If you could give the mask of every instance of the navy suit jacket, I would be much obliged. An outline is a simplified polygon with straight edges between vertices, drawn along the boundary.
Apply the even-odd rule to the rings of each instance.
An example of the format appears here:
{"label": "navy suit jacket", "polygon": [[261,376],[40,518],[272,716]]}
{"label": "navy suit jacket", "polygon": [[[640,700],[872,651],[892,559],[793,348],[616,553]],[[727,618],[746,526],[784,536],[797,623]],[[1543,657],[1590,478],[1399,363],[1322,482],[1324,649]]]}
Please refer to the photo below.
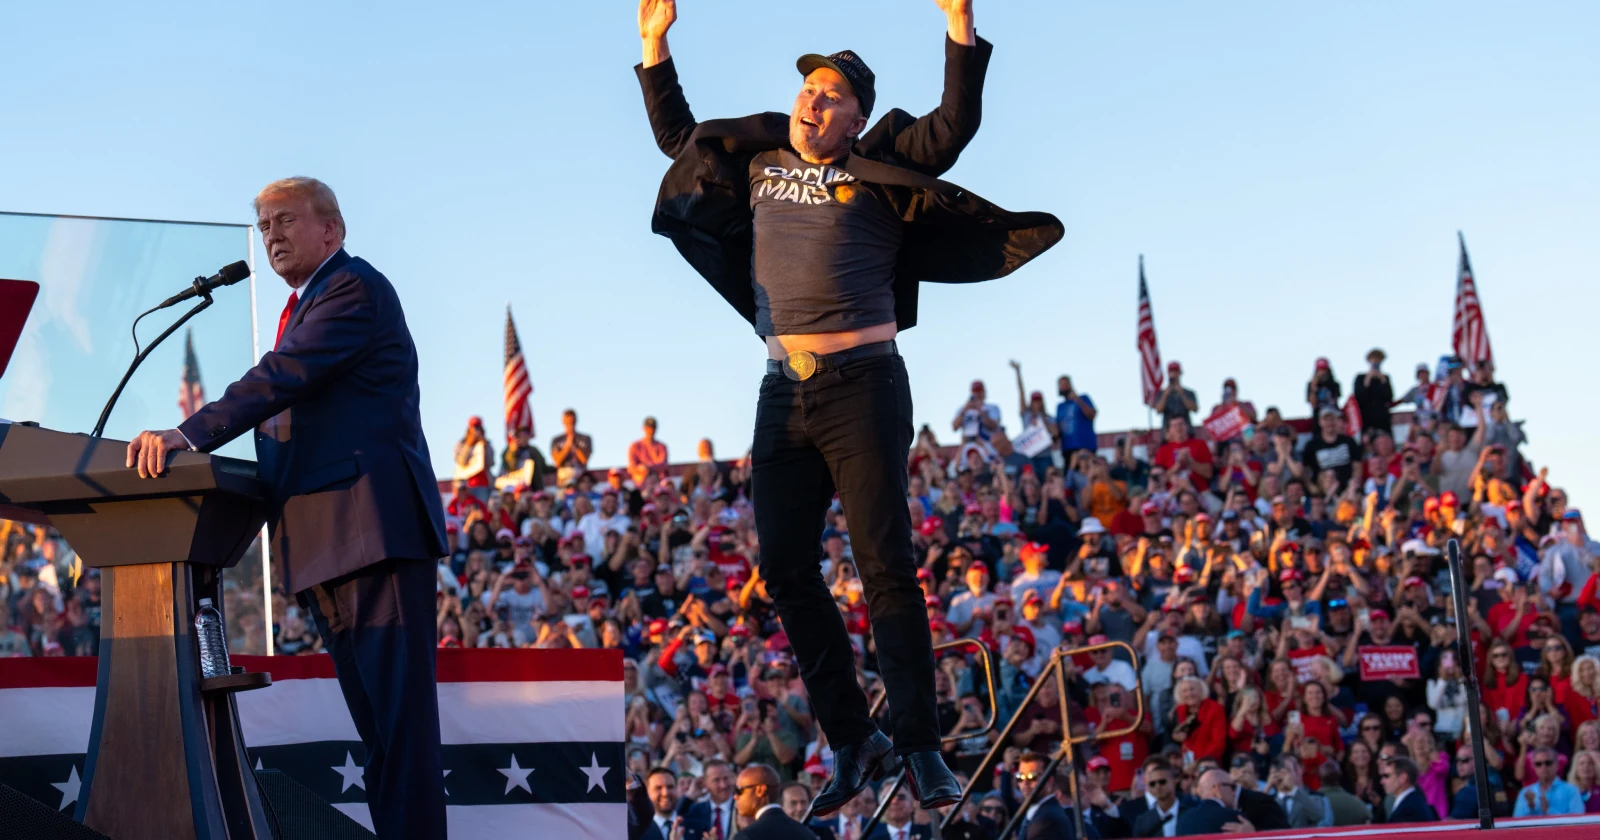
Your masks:
{"label": "navy suit jacket", "polygon": [[[913,824],[909,833],[910,840],[932,840],[933,835],[932,826]],[[892,836],[887,825],[880,822],[864,840],[889,840]]]}
{"label": "navy suit jacket", "polygon": [[390,558],[434,560],[446,554],[443,508],[420,419],[417,354],[397,294],[388,280],[368,263],[340,249],[307,283],[277,345],[216,400],[187,419],[179,428],[197,450],[208,453],[254,428],[259,475],[268,488],[267,511],[273,555],[282,562],[289,591],[299,591]]}
{"label": "navy suit jacket", "polygon": [[1387,814],[1381,822],[1394,824],[1438,821],[1439,817],[1436,811],[1427,801],[1420,789],[1413,789],[1395,809]]}
{"label": "navy suit jacket", "polygon": [[1069,840],[1076,837],[1075,827],[1071,817],[1061,805],[1054,795],[1044,795],[1032,818],[1024,821],[1017,836],[1023,840]]}
{"label": "navy suit jacket", "polygon": [[[712,822],[712,806],[709,800],[694,802],[685,813],[685,824],[697,827],[705,837],[715,837]],[[738,821],[735,811],[735,801],[731,799],[722,806],[725,829],[724,838],[731,838],[738,830]]]}
{"label": "navy suit jacket", "polygon": [[1240,815],[1238,811],[1223,806],[1214,800],[1206,799],[1190,808],[1180,810],[1175,831],[1178,836],[1186,836],[1221,833],[1225,824],[1238,821]]}
{"label": "navy suit jacket", "polygon": [[777,807],[764,813],[756,820],[734,835],[732,840],[815,840],[816,835],[809,827],[794,820]]}

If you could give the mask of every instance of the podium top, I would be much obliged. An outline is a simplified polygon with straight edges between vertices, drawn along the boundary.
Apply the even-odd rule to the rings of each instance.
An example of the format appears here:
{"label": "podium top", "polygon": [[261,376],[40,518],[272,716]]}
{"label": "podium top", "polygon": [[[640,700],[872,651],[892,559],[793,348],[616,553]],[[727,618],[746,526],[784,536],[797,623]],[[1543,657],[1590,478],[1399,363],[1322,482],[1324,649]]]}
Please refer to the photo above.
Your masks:
{"label": "podium top", "polygon": [[178,452],[169,457],[167,473],[157,478],[141,479],[136,470],[125,467],[127,442],[56,431],[23,424],[0,424],[0,507],[38,508],[52,503],[93,501],[116,498],[165,497],[216,491],[253,498],[263,497],[265,490],[253,462],[192,452]]}

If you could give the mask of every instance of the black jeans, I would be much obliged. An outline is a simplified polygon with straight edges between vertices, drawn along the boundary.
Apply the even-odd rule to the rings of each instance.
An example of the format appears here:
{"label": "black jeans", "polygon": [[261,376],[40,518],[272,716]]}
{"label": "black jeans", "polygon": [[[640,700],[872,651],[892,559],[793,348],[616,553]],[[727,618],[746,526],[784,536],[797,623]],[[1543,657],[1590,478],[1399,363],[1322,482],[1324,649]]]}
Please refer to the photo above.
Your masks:
{"label": "black jeans", "polygon": [[446,817],[436,680],[435,565],[430,561],[390,559],[297,593],[297,601],[310,612],[335,664],[338,681],[366,753],[364,769],[365,790],[375,833],[380,840],[446,837]]}
{"label": "black jeans", "polygon": [[875,731],[865,695],[857,683],[853,649],[842,616],[821,575],[821,538],[825,513],[837,491],[846,515],[855,564],[864,585],[880,671],[887,691],[893,740],[900,755],[940,748],[934,682],[934,663],[924,595],[917,583],[908,506],[907,459],[913,439],[911,396],[904,362],[897,354],[858,360],[837,369],[822,369],[805,381],[792,381],[780,373],[768,374],[761,383],[753,442],[752,490],[760,549],[760,570],[800,664],[801,674],[819,723],[835,749],[861,742]]}

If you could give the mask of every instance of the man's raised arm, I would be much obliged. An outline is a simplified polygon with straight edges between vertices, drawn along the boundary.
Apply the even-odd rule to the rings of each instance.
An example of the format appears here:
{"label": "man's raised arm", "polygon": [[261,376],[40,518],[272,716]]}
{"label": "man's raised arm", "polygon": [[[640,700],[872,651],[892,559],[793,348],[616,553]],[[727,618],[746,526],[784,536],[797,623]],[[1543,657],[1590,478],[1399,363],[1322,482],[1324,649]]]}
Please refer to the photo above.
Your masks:
{"label": "man's raised arm", "polygon": [[954,165],[960,153],[976,134],[981,118],[981,94],[992,45],[977,38],[971,0],[934,0],[947,17],[945,81],[940,105],[898,134],[894,141],[894,151],[916,167],[936,176],[946,171]]}
{"label": "man's raised arm", "polygon": [[636,67],[652,129],[658,146],[667,156],[675,158],[692,133],[697,124],[679,84],[667,40],[667,33],[677,17],[676,0],[640,0],[638,22],[642,45],[642,63]]}

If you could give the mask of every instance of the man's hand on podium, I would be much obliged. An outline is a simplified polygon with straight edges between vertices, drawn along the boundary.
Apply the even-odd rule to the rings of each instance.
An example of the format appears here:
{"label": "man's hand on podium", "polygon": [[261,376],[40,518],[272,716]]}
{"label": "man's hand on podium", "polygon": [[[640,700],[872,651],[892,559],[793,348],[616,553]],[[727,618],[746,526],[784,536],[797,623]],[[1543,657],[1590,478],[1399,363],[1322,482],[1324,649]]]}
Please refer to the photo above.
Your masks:
{"label": "man's hand on podium", "polygon": [[165,471],[167,454],[172,451],[183,451],[191,448],[187,439],[176,429],[160,431],[143,431],[128,444],[126,460],[126,466],[130,468],[136,467],[141,478],[156,477]]}

